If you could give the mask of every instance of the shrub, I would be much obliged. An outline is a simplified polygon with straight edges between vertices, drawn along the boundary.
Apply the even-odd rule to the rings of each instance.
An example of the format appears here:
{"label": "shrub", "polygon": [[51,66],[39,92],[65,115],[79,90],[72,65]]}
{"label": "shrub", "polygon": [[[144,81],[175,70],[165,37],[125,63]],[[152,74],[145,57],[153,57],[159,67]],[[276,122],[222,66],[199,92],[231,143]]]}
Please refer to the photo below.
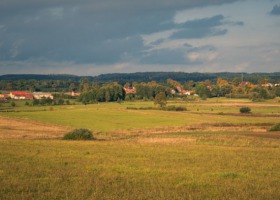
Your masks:
{"label": "shrub", "polygon": [[64,135],[63,139],[66,140],[90,140],[94,139],[93,135],[91,131],[87,129],[76,129]]}
{"label": "shrub", "polygon": [[240,109],[240,113],[250,113],[251,111],[252,110],[248,107],[241,107]]}
{"label": "shrub", "polygon": [[164,108],[162,108],[162,110],[171,111],[187,111],[187,108],[182,106],[168,106]]}
{"label": "shrub", "polygon": [[268,130],[271,131],[280,131],[280,123],[278,123],[274,125]]}

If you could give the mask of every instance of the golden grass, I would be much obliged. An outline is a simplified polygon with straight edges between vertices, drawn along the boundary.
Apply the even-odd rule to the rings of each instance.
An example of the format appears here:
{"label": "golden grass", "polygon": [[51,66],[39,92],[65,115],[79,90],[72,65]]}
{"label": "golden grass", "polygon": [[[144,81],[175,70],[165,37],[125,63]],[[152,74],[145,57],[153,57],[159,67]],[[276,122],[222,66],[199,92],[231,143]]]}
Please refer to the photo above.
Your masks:
{"label": "golden grass", "polygon": [[192,144],[196,143],[196,139],[194,138],[176,137],[177,138],[172,137],[166,138],[159,138],[153,137],[155,138],[141,138],[137,139],[137,143],[138,142],[141,144],[156,144],[167,145],[171,144],[172,145],[183,144],[187,145],[188,144]]}
{"label": "golden grass", "polygon": [[6,117],[0,116],[0,139],[46,139],[62,137],[68,130],[69,132],[69,128],[60,126],[56,126],[48,124],[41,123],[33,121],[34,120],[20,118],[10,117]]}
{"label": "golden grass", "polygon": [[194,124],[182,126],[170,127],[166,127],[144,128],[140,129],[120,130],[110,132],[110,135],[117,138],[124,136],[144,136],[144,137],[148,136],[152,136],[165,134],[170,133],[187,133],[194,132],[192,133],[199,132],[242,132],[240,131],[249,132],[266,133],[268,129],[269,126],[265,125],[234,125],[226,124],[220,123],[222,124]]}

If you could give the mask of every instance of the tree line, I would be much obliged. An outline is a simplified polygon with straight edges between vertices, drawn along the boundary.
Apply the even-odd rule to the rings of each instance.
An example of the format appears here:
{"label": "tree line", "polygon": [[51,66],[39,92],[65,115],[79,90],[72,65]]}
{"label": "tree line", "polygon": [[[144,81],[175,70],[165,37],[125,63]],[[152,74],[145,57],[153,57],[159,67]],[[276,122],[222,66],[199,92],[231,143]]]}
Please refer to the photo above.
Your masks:
{"label": "tree line", "polygon": [[[277,79],[279,73],[271,73],[270,76],[260,76],[260,74],[253,74],[250,79],[246,75],[240,76],[239,75],[231,76],[235,73],[229,73],[228,78],[218,77],[211,79],[207,79],[198,81],[186,79],[183,81],[178,81],[178,79],[169,78],[162,81],[156,81],[152,80],[147,82],[143,81],[140,82],[134,81],[133,75],[138,74],[138,73],[125,75],[127,76],[131,75],[131,81],[124,82],[125,78],[118,81],[107,81],[109,82],[96,81],[89,77],[83,77],[79,79],[45,80],[37,80],[33,79],[29,80],[0,80],[0,91],[7,91],[18,90],[37,91],[52,92],[57,95],[58,93],[62,94],[73,91],[81,93],[78,100],[85,104],[97,102],[104,102],[130,100],[138,99],[151,100],[155,99],[157,94],[162,93],[168,98],[179,97],[185,97],[183,91],[192,91],[192,94],[196,94],[203,99],[215,97],[242,98],[248,98],[254,101],[269,99],[280,96],[280,88],[279,84],[280,78]],[[142,75],[151,75],[151,80],[152,75],[157,76],[155,75],[170,74],[167,72],[163,73],[139,73]],[[135,93],[126,94],[124,88],[135,88]],[[186,74],[178,72],[173,74]],[[212,73],[209,77],[215,77]],[[108,76],[115,76],[115,74],[107,75]],[[270,77],[275,74],[273,79]],[[251,79],[255,81],[248,81]]]}

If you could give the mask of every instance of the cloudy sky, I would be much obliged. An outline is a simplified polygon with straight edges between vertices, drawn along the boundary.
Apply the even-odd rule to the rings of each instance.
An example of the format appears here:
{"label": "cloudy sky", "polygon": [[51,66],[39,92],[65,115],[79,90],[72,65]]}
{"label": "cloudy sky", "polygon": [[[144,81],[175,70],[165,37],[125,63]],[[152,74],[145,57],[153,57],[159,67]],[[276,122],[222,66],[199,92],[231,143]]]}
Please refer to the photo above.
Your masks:
{"label": "cloudy sky", "polygon": [[95,75],[106,73],[112,73],[152,71],[214,72],[280,72],[280,0],[78,0],[0,0],[0,74],[30,73],[35,74],[58,74]]}

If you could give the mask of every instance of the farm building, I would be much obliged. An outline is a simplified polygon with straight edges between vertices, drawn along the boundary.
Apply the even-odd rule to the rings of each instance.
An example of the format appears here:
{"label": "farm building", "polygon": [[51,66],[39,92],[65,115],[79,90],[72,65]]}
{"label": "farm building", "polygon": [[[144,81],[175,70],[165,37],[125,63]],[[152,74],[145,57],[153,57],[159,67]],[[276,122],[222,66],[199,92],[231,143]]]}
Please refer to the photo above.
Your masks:
{"label": "farm building", "polygon": [[71,96],[75,97],[76,96],[80,96],[80,93],[75,91],[72,91],[71,94]]}
{"label": "farm building", "polygon": [[10,91],[10,96],[12,99],[21,100],[19,99],[23,100],[21,99],[31,100],[33,99],[33,95],[31,93],[24,91],[13,91],[11,93]]}
{"label": "farm building", "polygon": [[53,99],[54,98],[52,94],[51,93],[37,92],[33,92],[33,95],[35,99],[41,99],[48,98]]}
{"label": "farm building", "polygon": [[193,95],[195,92],[192,90],[182,90],[182,94],[185,95]]}
{"label": "farm building", "polygon": [[127,88],[124,88],[126,94],[136,94],[136,88],[135,87],[129,88],[131,87]]}

